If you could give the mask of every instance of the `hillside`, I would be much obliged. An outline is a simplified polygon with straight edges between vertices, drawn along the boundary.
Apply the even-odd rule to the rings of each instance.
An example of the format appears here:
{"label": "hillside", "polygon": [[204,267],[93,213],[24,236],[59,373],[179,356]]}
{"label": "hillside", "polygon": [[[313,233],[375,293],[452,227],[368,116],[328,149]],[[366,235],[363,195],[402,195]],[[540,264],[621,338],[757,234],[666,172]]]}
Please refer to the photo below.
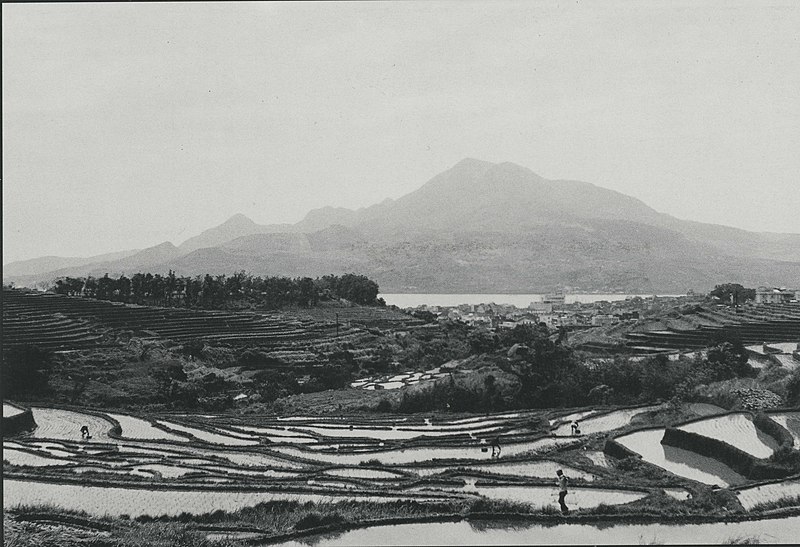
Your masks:
{"label": "hillside", "polygon": [[[407,195],[358,210],[328,207],[311,211],[295,225],[260,225],[241,214],[176,246],[168,242],[125,257],[72,264],[51,260],[6,265],[3,279],[25,286],[59,277],[175,270],[179,275],[219,274],[242,270],[258,275],[314,276],[330,273],[358,272],[376,279],[384,292],[540,292],[562,285],[585,291],[674,292],[709,289],[719,282],[734,281],[749,285],[796,285],[800,277],[800,234],[760,234],[723,226],[683,221],[658,212],[637,199],[584,182],[544,179],[528,169],[511,163],[495,164],[467,158]],[[49,264],[65,265],[48,269]]]}

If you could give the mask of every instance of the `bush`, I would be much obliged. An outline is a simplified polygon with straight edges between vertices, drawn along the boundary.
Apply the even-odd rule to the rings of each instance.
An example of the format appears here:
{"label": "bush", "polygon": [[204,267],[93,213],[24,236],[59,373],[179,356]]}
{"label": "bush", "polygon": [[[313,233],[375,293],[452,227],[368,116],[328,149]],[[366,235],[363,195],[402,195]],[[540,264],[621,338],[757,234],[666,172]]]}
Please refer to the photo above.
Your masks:
{"label": "bush", "polygon": [[46,389],[47,383],[52,365],[52,354],[48,351],[33,345],[21,345],[3,349],[2,356],[2,398],[7,399],[12,399],[27,395],[34,395],[40,393]]}
{"label": "bush", "polygon": [[311,512],[306,515],[297,522],[294,527],[297,530],[304,530],[343,523],[348,522],[340,513],[336,512],[330,514],[324,515],[318,512]]}

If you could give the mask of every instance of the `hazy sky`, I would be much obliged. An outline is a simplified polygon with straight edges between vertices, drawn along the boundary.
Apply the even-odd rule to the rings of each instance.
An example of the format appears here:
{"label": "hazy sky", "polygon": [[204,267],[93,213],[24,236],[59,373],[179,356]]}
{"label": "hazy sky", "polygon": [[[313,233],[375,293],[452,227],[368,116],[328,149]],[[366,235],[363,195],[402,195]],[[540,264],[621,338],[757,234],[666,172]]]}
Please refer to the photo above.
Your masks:
{"label": "hazy sky", "polygon": [[683,218],[764,231],[800,233],[800,2],[423,2],[341,3],[3,4],[3,262],[45,255],[82,256],[184,240],[241,212],[260,223],[298,222],[309,209],[329,205],[357,208],[404,195],[465,157],[520,163],[545,177],[584,180],[640,198],[655,209]]}

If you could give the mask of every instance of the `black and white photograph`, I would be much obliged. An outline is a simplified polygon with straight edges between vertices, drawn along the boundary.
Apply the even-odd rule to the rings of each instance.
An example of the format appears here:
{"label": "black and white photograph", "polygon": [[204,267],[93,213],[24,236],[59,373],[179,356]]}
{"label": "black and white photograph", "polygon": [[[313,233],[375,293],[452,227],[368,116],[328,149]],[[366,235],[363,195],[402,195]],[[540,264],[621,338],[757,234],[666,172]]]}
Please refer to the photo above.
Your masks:
{"label": "black and white photograph", "polygon": [[794,544],[800,536],[800,2],[792,0],[377,0],[327,1],[2,2],[2,440],[3,544],[8,547],[227,547],[266,546]]}

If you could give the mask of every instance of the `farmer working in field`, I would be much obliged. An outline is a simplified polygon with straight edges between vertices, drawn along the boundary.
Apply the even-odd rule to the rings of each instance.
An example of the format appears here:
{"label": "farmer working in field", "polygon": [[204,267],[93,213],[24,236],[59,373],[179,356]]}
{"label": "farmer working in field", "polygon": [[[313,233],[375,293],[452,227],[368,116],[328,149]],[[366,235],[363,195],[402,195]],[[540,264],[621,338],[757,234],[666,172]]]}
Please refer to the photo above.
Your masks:
{"label": "farmer working in field", "polygon": [[90,433],[89,432],[88,426],[84,425],[83,425],[80,430],[82,438],[83,439],[90,439],[91,437]]}
{"label": "farmer working in field", "polygon": [[581,434],[580,433],[579,424],[577,420],[576,420],[572,422],[571,427],[572,434],[573,436]]}
{"label": "farmer working in field", "polygon": [[557,484],[559,488],[559,502],[562,514],[566,515],[570,512],[565,502],[565,497],[568,493],[567,489],[568,479],[560,468],[557,472]]}
{"label": "farmer working in field", "polygon": [[495,436],[492,441],[492,456],[493,458],[501,456],[500,455],[501,449],[500,444],[500,440],[499,436]]}

